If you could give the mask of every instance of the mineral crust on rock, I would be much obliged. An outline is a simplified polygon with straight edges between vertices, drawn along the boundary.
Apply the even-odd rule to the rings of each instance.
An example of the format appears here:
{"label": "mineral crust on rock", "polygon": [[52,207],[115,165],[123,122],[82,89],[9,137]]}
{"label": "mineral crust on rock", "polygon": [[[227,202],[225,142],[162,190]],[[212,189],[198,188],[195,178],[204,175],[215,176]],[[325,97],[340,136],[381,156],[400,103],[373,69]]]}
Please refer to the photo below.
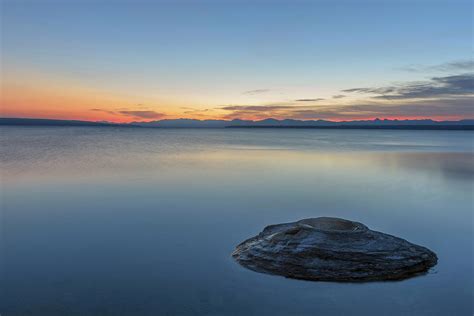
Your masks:
{"label": "mineral crust on rock", "polygon": [[394,236],[371,230],[361,223],[338,218],[323,217],[300,220],[296,222],[267,226],[262,232],[238,245],[232,255],[238,263],[247,268],[259,272],[280,275],[290,278],[320,281],[358,282],[384,280],[399,280],[425,273],[438,262],[436,254],[424,247],[413,244],[403,239]]}

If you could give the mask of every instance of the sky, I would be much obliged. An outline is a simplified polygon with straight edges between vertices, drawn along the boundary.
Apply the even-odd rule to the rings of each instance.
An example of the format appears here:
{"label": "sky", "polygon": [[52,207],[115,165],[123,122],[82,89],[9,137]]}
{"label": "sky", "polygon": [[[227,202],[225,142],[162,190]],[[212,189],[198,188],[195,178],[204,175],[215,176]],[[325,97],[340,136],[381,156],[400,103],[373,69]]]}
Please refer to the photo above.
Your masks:
{"label": "sky", "polygon": [[204,119],[243,119],[288,118],[308,120],[323,119],[336,121],[379,118],[452,120],[474,118],[473,104],[474,86],[473,36],[473,3],[469,1],[408,0],[258,1],[213,1],[31,0],[1,0],[1,92],[0,101],[1,117],[27,117],[122,122],[183,118]]}

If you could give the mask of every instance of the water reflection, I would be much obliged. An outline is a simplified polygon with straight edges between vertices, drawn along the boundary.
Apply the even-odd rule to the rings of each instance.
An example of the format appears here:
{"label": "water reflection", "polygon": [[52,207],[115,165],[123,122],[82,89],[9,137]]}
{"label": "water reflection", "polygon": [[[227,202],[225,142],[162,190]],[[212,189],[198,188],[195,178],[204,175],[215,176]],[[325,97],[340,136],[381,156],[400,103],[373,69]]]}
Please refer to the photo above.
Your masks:
{"label": "water reflection", "polygon": [[[253,315],[339,315],[343,314],[430,315],[469,314],[472,310],[472,191],[473,161],[471,133],[415,132],[396,131],[371,134],[359,131],[354,134],[311,131],[211,131],[108,130],[76,129],[7,129],[1,135],[3,243],[4,275],[1,308],[8,315],[118,315],[122,314],[143,315],[172,314]],[[434,250],[440,258],[436,273],[394,284],[380,283],[358,285],[303,282],[254,273],[240,267],[231,260],[230,254],[236,244],[260,231],[265,225],[318,216],[336,216],[363,222],[373,229],[400,236]]]}

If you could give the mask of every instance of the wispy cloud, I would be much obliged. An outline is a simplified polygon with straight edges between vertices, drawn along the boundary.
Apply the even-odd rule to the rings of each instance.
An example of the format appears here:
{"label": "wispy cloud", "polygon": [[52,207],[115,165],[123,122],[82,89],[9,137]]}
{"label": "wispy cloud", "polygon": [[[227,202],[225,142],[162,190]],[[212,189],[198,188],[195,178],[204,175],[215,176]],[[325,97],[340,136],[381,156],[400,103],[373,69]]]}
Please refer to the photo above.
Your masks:
{"label": "wispy cloud", "polygon": [[309,98],[307,99],[297,99],[294,101],[299,102],[315,102],[324,100],[324,98],[312,98],[314,99]]}
{"label": "wispy cloud", "polygon": [[345,95],[339,94],[340,95],[335,95],[331,97],[334,99],[340,99],[346,97]]}
{"label": "wispy cloud", "polygon": [[472,72],[474,69],[474,59],[467,59],[465,60],[460,60],[434,65],[428,65],[430,66],[422,65],[411,65],[400,69],[411,72],[428,72],[432,71],[447,72]]}
{"label": "wispy cloud", "polygon": [[215,110],[206,108],[204,109],[198,109],[192,108],[186,107],[188,108],[182,108],[187,110],[183,112],[183,114],[192,116],[194,118],[211,118],[212,120],[212,112]]}
{"label": "wispy cloud", "polygon": [[432,77],[429,81],[405,83],[404,84],[382,87],[375,87],[355,88],[342,90],[343,92],[350,93],[375,94],[374,98],[391,100],[396,99],[420,99],[470,95],[474,94],[474,74],[468,73],[469,74],[464,74],[440,77]]}
{"label": "wispy cloud", "polygon": [[92,108],[94,109],[90,109],[90,111],[101,112],[107,113],[110,114],[116,114],[115,111],[101,109],[99,108]]}
{"label": "wispy cloud", "polygon": [[262,119],[270,117],[282,119],[286,118],[301,119],[330,119],[345,120],[383,117],[417,117],[421,118],[432,117],[441,117],[452,118],[473,117],[472,100],[468,95],[463,97],[419,100],[414,101],[402,100],[393,100],[389,102],[381,100],[365,101],[361,101],[350,104],[340,105],[336,105],[332,104],[300,106],[294,105],[281,106],[273,105],[238,105],[228,106],[220,108],[228,113],[223,116],[227,119],[241,118],[254,119]]}
{"label": "wispy cloud", "polygon": [[414,102],[409,104],[403,103],[390,104],[366,103],[339,106],[337,107],[330,106],[310,109],[296,109],[290,112],[293,118],[304,119],[353,119],[362,118],[385,117],[417,117],[421,118],[432,117],[444,117],[448,118],[453,117],[459,118],[466,117],[473,117],[472,102],[470,98],[464,98],[462,99],[443,99],[432,101],[425,100]]}
{"label": "wispy cloud", "polygon": [[251,90],[245,91],[241,94],[250,95],[254,95],[266,93],[271,91],[271,89],[257,89],[255,90]]}
{"label": "wispy cloud", "polygon": [[198,113],[207,112],[211,110],[209,109],[204,109],[200,110],[196,109],[197,110],[189,110],[182,112],[187,114]]}
{"label": "wispy cloud", "polygon": [[166,114],[150,110],[131,110],[125,109],[109,110],[97,108],[90,109],[90,111],[92,111],[101,112],[113,115],[127,116],[140,119],[157,119],[162,118],[167,115],[164,115]]}
{"label": "wispy cloud", "polygon": [[270,104],[268,105],[231,105],[219,107],[219,109],[228,112],[222,117],[226,119],[245,118],[261,119],[275,116],[279,116],[283,113],[285,113],[295,107],[291,105],[278,105]]}
{"label": "wispy cloud", "polygon": [[233,111],[237,110],[256,111],[256,112],[263,111],[267,112],[268,111],[284,109],[292,108],[292,106],[288,105],[237,105],[228,105],[230,106],[226,106],[220,107],[220,109]]}
{"label": "wispy cloud", "polygon": [[129,110],[125,111],[119,111],[118,113],[123,114],[121,115],[129,116],[137,118],[154,119],[164,118],[165,114],[149,110],[135,110],[137,111],[130,110],[132,111]]}

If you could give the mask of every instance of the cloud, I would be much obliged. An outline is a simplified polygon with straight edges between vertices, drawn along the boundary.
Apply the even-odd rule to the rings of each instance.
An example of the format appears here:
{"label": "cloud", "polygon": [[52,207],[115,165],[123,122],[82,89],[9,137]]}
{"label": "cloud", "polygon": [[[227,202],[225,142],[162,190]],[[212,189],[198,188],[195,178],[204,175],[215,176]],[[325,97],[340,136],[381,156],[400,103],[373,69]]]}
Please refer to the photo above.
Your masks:
{"label": "cloud", "polygon": [[137,118],[152,119],[157,119],[161,118],[165,116],[165,114],[149,110],[129,110],[125,111],[126,110],[117,112],[123,115]]}
{"label": "cloud", "polygon": [[419,65],[413,65],[401,68],[403,70],[413,72],[425,72],[429,71],[452,72],[466,72],[466,71],[470,72],[474,70],[474,59],[468,59],[466,60],[461,60],[444,63],[436,65],[427,66]]}
{"label": "cloud", "polygon": [[263,106],[257,105],[231,105],[227,106],[224,106],[219,109],[221,109],[231,111],[243,111],[241,110],[249,111],[253,111],[257,112],[262,111],[266,112],[268,111],[284,109],[292,108],[292,106],[288,105],[261,105]]}
{"label": "cloud", "polygon": [[[472,70],[474,64],[472,60],[463,60],[426,67],[422,69],[456,72],[448,75],[435,76],[423,81],[403,82],[385,86],[363,87],[341,90],[344,94],[334,95],[323,103],[311,104],[310,102],[322,101],[322,98],[307,98],[297,99],[291,102],[284,102],[262,105],[231,105],[223,106],[217,109],[225,112],[224,118],[262,119],[271,117],[281,119],[287,118],[300,119],[335,119],[340,120],[363,119],[378,117],[385,118],[427,118],[450,119],[474,118],[474,110],[472,103],[474,92],[474,71],[459,73],[459,70]],[[361,100],[355,100],[351,98],[344,99],[348,93],[364,95]],[[345,104],[336,103],[335,99],[343,99]]]}
{"label": "cloud", "polygon": [[272,116],[276,116],[281,117],[282,114],[287,112],[295,107],[291,105],[278,105],[270,104],[268,105],[230,105],[221,107],[218,109],[223,110],[229,112],[222,117],[228,119],[241,118],[264,119]]}
{"label": "cloud", "polygon": [[422,99],[455,96],[462,96],[474,94],[474,74],[471,73],[441,77],[432,77],[429,81],[419,82],[411,82],[398,85],[383,87],[355,88],[342,90],[344,92],[350,93],[377,94],[373,98],[380,99],[394,100],[397,99]]}
{"label": "cloud", "polygon": [[324,98],[316,98],[312,99],[298,99],[294,101],[301,102],[315,102],[324,100]]}
{"label": "cloud", "polygon": [[110,114],[117,114],[114,111],[101,109],[97,108],[92,108],[94,109],[90,109],[90,111],[102,112]]}
{"label": "cloud", "polygon": [[186,108],[186,111],[183,112],[183,114],[192,116],[192,118],[213,118],[212,115],[213,109],[207,109],[209,108],[204,109]]}
{"label": "cloud", "polygon": [[165,114],[150,110],[132,110],[124,109],[108,110],[97,108],[93,108],[89,111],[94,111],[106,113],[114,115],[128,116],[136,118],[151,119],[158,119],[163,117],[166,116]]}
{"label": "cloud", "polygon": [[472,104],[472,99],[467,97],[466,98],[462,98],[430,100],[422,100],[407,104],[408,103],[398,103],[387,105],[388,104],[381,105],[376,103],[372,104],[356,104],[343,107],[341,110],[347,113],[351,112],[372,115],[373,116],[395,116],[422,117],[443,116],[447,117],[452,116],[469,117],[473,117]]}
{"label": "cloud", "polygon": [[325,104],[325,105],[298,106],[254,105],[240,105],[228,106],[219,108],[228,112],[223,118],[228,119],[240,118],[243,119],[263,119],[271,117],[281,119],[289,118],[306,120],[311,119],[334,119],[343,120],[362,119],[379,117],[384,118],[411,117],[425,118],[434,117],[450,119],[469,118],[473,118],[472,100],[469,96],[448,98],[430,100],[420,100],[414,101],[398,100],[390,101],[390,103],[380,100],[368,101],[342,105]]}
{"label": "cloud", "polygon": [[191,114],[198,113],[207,112],[211,110],[209,109],[204,109],[200,110],[189,110],[182,112],[186,114]]}
{"label": "cloud", "polygon": [[243,92],[243,94],[249,95],[253,95],[266,93],[272,90],[270,89],[258,89],[254,90],[251,90]]}

